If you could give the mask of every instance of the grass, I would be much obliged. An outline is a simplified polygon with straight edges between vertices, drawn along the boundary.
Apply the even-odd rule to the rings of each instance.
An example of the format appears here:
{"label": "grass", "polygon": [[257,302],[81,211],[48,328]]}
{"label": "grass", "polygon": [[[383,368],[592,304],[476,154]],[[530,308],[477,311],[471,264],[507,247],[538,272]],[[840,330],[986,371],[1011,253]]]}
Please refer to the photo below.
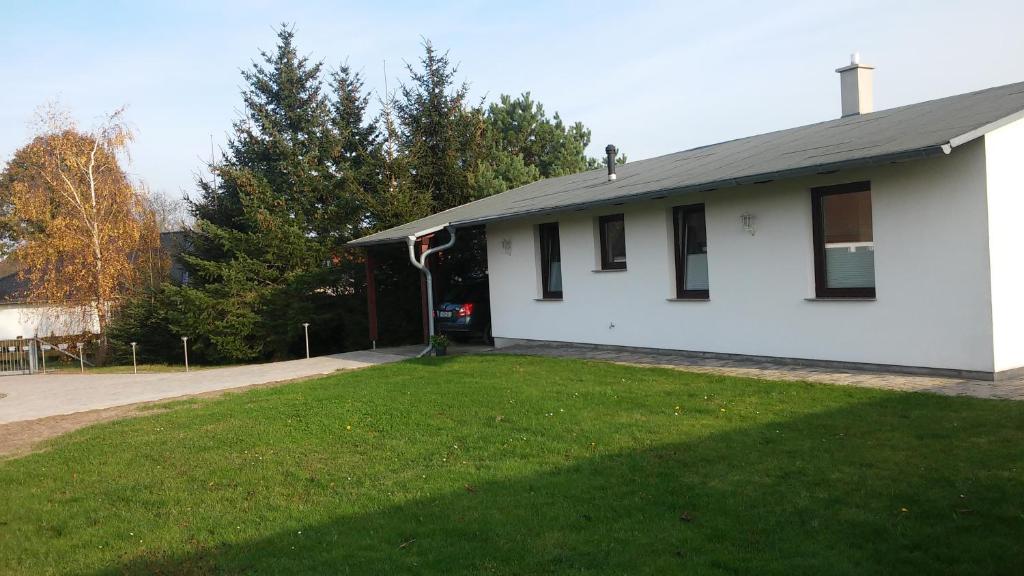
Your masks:
{"label": "grass", "polygon": [[487,355],[411,361],[180,405],[166,413],[97,425],[56,440],[46,451],[0,463],[0,573],[7,574],[336,574],[397,573],[443,574],[667,574],[1020,574],[1024,568],[1024,403],[712,376],[582,361]]}
{"label": "grass", "polygon": [[[85,366],[85,374],[133,374],[133,365],[108,365],[106,366]],[[184,364],[179,365],[173,364],[138,364],[137,369],[138,373],[158,373],[185,372]],[[77,364],[56,364],[47,367],[47,371],[58,374],[81,374],[81,366]],[[189,369],[191,371],[225,367],[226,366],[206,366],[190,364]]]}

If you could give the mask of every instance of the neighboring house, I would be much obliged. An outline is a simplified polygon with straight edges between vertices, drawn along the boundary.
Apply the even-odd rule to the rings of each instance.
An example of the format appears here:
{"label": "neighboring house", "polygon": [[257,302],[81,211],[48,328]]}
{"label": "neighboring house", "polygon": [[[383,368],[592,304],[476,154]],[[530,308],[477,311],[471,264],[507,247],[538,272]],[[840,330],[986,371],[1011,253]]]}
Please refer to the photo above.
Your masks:
{"label": "neighboring house", "polygon": [[0,340],[11,340],[20,337],[28,338],[36,336],[42,337],[78,335],[88,332],[94,333],[98,332],[98,319],[93,307],[58,305],[31,302],[27,297],[27,281],[18,277],[22,266],[15,260],[10,258],[0,262]]}
{"label": "neighboring house", "polygon": [[[27,281],[19,278],[21,266],[14,258],[0,261],[0,340],[7,340],[19,337],[32,337],[67,336],[99,332],[99,322],[94,306],[76,306],[72,305],[34,302],[27,297],[28,287]],[[183,284],[188,283],[188,273],[181,261],[180,255],[186,239],[184,231],[162,232],[160,238],[161,248],[170,259],[169,274],[173,282]]]}
{"label": "neighboring house", "polygon": [[843,118],[716,144],[620,166],[609,175],[595,171],[540,181],[357,240],[351,244],[365,247],[472,226],[486,226],[493,332],[497,346],[522,340],[575,342],[861,365],[927,372],[954,372],[972,377],[999,378],[1024,368],[1024,239],[1018,219],[1024,211],[1024,82],[872,113],[871,68],[855,63],[840,69]]}
{"label": "neighboring house", "polygon": [[166,254],[170,260],[169,274],[171,281],[177,284],[188,284],[189,280],[189,273],[185,266],[181,256],[187,247],[188,238],[185,231],[172,231],[162,232],[160,236],[160,242],[161,248]]}

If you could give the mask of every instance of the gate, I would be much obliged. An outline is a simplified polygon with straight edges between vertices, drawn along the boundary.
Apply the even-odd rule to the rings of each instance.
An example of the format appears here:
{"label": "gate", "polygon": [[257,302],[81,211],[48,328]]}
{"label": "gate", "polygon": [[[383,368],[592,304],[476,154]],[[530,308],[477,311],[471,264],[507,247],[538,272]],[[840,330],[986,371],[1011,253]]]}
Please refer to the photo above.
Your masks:
{"label": "gate", "polygon": [[15,339],[13,340],[0,340],[0,375],[29,374],[38,371],[38,350],[34,339]]}
{"label": "gate", "polygon": [[62,356],[72,359],[81,365],[83,370],[85,366],[93,366],[93,364],[84,358],[82,344],[78,344],[77,355],[69,350],[68,344],[64,343],[53,345],[39,338],[20,338],[11,340],[0,340],[0,376],[40,373],[47,372],[46,359],[46,353],[56,353],[58,358]]}

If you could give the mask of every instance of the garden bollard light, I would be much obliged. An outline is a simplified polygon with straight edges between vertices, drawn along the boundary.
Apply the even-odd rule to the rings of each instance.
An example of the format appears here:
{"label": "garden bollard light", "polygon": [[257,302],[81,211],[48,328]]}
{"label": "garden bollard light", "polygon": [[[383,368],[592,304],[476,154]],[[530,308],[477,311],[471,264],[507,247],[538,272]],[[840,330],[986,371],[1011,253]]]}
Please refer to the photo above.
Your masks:
{"label": "garden bollard light", "polygon": [[310,357],[309,338],[308,331],[309,323],[303,323],[305,334],[305,338],[306,358],[309,359]]}
{"label": "garden bollard light", "polygon": [[181,337],[183,344],[184,350],[185,368],[186,372],[189,372],[188,355],[188,351],[187,342],[188,338],[186,335]]}
{"label": "garden bollard light", "polygon": [[136,348],[137,342],[131,342],[132,353],[133,359],[133,373],[137,374],[136,350]]}
{"label": "garden bollard light", "polygon": [[50,345],[40,343],[40,353],[42,364],[42,373],[45,374],[46,372],[46,351],[50,349]]}

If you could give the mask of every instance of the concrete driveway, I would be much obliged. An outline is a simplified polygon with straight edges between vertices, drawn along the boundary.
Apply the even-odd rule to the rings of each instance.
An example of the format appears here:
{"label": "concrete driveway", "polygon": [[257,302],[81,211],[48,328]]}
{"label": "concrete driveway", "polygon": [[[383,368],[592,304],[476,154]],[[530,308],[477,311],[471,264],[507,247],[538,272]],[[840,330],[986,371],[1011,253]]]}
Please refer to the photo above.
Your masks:
{"label": "concrete driveway", "polygon": [[132,374],[29,375],[0,377],[0,424],[15,422],[164,399],[333,373],[337,371],[400,361],[414,355],[415,347],[352,352],[308,359],[172,373]]}

